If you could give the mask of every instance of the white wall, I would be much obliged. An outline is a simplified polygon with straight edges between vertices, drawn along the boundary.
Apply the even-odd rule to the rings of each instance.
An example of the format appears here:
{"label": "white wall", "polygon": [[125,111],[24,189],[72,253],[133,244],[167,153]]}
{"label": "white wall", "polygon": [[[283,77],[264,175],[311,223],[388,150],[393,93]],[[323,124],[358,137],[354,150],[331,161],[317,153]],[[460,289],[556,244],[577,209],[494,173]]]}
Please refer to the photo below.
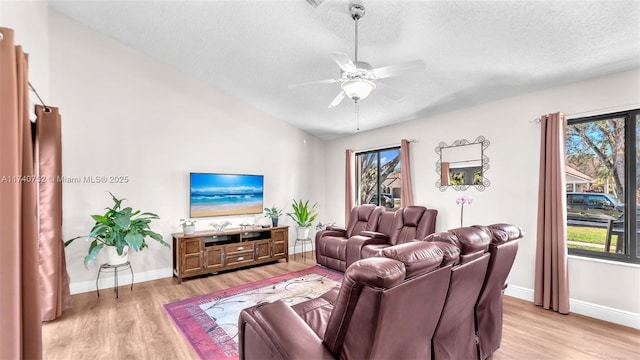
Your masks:
{"label": "white wall", "polygon": [[[345,148],[362,149],[388,144],[395,140],[398,144],[402,138],[417,139],[411,149],[415,203],[439,210],[437,225],[438,231],[460,226],[460,209],[454,200],[464,194],[472,195],[474,203],[465,207],[465,225],[503,222],[516,224],[524,228],[527,234],[521,244],[509,281],[511,289],[522,297],[532,296],[534,281],[540,126],[532,121],[543,114],[561,111],[568,115],[601,109],[640,106],[640,71],[637,69],[604,77],[494,102],[396,125],[332,141],[327,144],[326,161],[326,189],[336,189],[326,201],[330,216],[336,219],[343,219],[343,176],[344,152]],[[611,308],[615,312],[629,312],[636,326],[640,328],[640,267],[572,258],[569,260],[570,274],[570,290],[572,299],[599,308]],[[438,178],[434,165],[438,159],[434,149],[442,142],[449,144],[458,139],[472,140],[481,135],[486,137],[491,143],[486,152],[490,160],[490,169],[485,173],[491,184],[483,193],[471,188],[464,192],[449,189],[441,193],[435,185]]]}
{"label": "white wall", "polygon": [[[104,207],[112,203],[107,191],[128,199],[128,203],[135,208],[159,214],[161,220],[154,223],[152,229],[163,234],[166,241],[171,242],[171,233],[179,231],[178,219],[188,217],[188,172],[248,173],[265,175],[265,206],[277,205],[291,212],[292,197],[321,201],[324,197],[322,179],[324,159],[324,143],[317,138],[256,110],[244,103],[69,19],[51,10],[49,19],[50,47],[51,102],[61,108],[63,129],[63,174],[68,177],[85,176],[128,176],[129,182],[125,184],[66,183],[63,187],[63,235],[65,239],[88,233],[93,223],[89,215],[103,212]],[[148,249],[130,256],[137,280],[171,275],[172,259],[171,251],[152,241]],[[81,240],[67,247],[67,261],[73,292],[91,290],[96,277],[98,260],[85,269],[82,260],[90,244]],[[243,221],[269,223],[265,217],[254,215],[244,217],[224,217],[213,221],[230,220],[236,225]],[[210,228],[211,219],[198,219],[198,229]],[[294,225],[290,219],[281,217],[281,224]],[[290,232],[290,240],[296,239],[293,227]]]}
{"label": "white wall", "polygon": [[[23,51],[29,54],[29,80],[46,103],[49,98],[49,53],[48,22],[48,12],[47,1],[12,1],[0,0],[0,26],[11,28],[15,31],[15,45],[19,45],[23,47]],[[31,100],[37,100],[33,94]]]}

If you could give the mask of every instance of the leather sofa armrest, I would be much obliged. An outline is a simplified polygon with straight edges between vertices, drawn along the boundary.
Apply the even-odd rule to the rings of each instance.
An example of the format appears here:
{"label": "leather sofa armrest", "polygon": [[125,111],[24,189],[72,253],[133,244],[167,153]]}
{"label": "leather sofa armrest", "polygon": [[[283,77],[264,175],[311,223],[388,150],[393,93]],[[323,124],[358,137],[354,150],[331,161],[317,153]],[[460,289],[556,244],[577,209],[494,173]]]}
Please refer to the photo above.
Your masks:
{"label": "leather sofa armrest", "polygon": [[361,231],[359,235],[366,237],[377,239],[381,239],[385,240],[385,243],[387,243],[389,239],[389,236],[386,234],[379,232],[372,231],[368,231],[364,230],[366,231]]}
{"label": "leather sofa armrest", "polygon": [[[374,244],[388,244],[388,237],[370,237],[361,235],[353,236],[347,240],[346,255],[346,267],[348,268],[352,263],[361,259],[361,252],[363,247],[367,245]],[[366,233],[379,234],[384,235],[384,234],[367,231],[364,231],[360,234]]]}
{"label": "leather sofa armrest", "polygon": [[339,229],[329,229],[325,230],[320,233],[320,238],[323,237],[327,236],[342,237],[346,237],[346,230],[338,228]]}
{"label": "leather sofa armrest", "polygon": [[329,350],[324,346],[323,342],[307,324],[288,306],[281,301],[277,301],[272,303],[262,304],[242,310],[238,319],[239,331],[239,359],[262,359],[266,358],[293,359],[310,358],[315,359],[334,359]]}
{"label": "leather sofa armrest", "polygon": [[331,230],[340,231],[346,233],[346,228],[334,225],[330,225],[326,227],[326,230]]}

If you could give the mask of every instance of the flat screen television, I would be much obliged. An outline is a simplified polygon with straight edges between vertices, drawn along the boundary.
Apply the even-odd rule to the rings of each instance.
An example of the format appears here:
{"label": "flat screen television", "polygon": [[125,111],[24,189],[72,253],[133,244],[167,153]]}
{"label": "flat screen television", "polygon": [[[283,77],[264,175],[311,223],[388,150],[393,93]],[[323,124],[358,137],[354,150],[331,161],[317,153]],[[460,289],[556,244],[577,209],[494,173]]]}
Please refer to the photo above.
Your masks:
{"label": "flat screen television", "polygon": [[190,173],[190,218],[232,215],[259,214],[263,212],[263,197],[264,175],[232,174],[199,173]]}

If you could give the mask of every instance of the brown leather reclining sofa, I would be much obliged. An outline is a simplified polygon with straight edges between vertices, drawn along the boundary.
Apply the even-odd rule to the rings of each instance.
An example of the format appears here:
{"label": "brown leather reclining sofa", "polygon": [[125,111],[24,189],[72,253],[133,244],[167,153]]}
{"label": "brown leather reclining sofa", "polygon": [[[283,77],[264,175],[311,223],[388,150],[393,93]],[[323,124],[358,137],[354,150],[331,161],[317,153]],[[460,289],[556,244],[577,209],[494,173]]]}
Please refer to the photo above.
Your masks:
{"label": "brown leather reclining sofa", "polygon": [[431,338],[438,322],[449,284],[451,262],[457,258],[457,247],[442,243],[447,249],[447,257],[438,245],[426,242],[412,242],[382,249],[380,256],[356,261],[346,270],[340,289],[331,291],[320,297],[290,307],[281,301],[256,306],[242,311],[239,318],[239,354],[242,359],[429,359],[431,352]]}
{"label": "brown leather reclining sofa", "polygon": [[499,348],[502,332],[502,297],[506,279],[514,260],[519,240],[525,234],[518,226],[505,224],[454,229],[430,235],[421,241],[415,240],[382,248],[372,257],[356,261],[347,268],[341,287],[322,296],[290,307],[279,301],[242,310],[239,320],[239,351],[241,359],[388,359],[485,359]]}
{"label": "brown leather reclining sofa", "polygon": [[404,243],[416,239],[422,239],[435,231],[437,210],[427,208],[423,206],[410,206],[398,209],[394,212],[386,212],[384,207],[367,204],[354,207],[351,212],[349,224],[346,228],[333,227],[317,233],[315,238],[316,260],[318,264],[340,271],[344,272],[348,266],[358,260],[376,255],[383,248]]}

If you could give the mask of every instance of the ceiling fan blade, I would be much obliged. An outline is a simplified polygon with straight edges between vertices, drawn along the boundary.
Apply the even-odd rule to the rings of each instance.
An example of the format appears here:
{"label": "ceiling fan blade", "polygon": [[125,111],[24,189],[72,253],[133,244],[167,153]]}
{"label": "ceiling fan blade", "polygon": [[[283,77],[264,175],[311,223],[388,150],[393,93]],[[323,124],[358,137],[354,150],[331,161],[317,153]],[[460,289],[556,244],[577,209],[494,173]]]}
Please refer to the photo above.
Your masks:
{"label": "ceiling fan blade", "polygon": [[356,72],[357,70],[356,66],[355,65],[349,56],[343,53],[328,53],[331,57],[342,70],[346,72]]}
{"label": "ceiling fan blade", "polygon": [[315,8],[316,8],[324,2],[326,0],[306,0],[307,2],[308,3]]}
{"label": "ceiling fan blade", "polygon": [[289,84],[288,87],[290,89],[296,88],[304,86],[320,84],[329,84],[336,83],[341,81],[341,79],[327,79],[325,80],[319,80],[296,84]]}
{"label": "ceiling fan blade", "polygon": [[346,97],[346,93],[343,91],[341,91],[334,99],[327,108],[331,108],[335,107],[340,104],[342,100]]}
{"label": "ceiling fan blade", "polygon": [[373,71],[377,78],[380,79],[401,75],[412,72],[425,71],[426,69],[426,64],[421,60],[416,60],[406,63],[386,66],[374,69]]}

